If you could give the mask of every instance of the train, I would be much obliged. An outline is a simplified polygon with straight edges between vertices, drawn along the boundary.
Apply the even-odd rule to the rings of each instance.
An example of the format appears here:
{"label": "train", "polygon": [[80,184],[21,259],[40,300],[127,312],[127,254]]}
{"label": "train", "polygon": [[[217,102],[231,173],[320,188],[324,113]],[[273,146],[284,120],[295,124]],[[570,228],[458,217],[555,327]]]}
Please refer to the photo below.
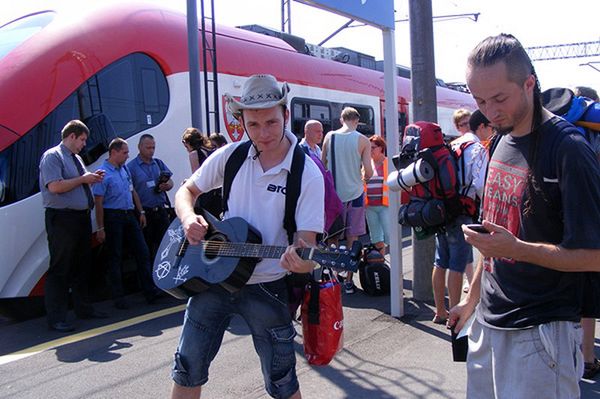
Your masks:
{"label": "train", "polygon": [[[181,143],[182,133],[191,123],[186,14],[156,4],[122,2],[90,9],[45,9],[24,15],[0,26],[0,250],[3,256],[0,272],[0,300],[41,296],[49,259],[43,209],[38,180],[38,164],[44,151],[60,142],[60,131],[67,121],[79,118],[91,128],[88,142],[81,154],[89,170],[95,170],[106,157],[108,143],[117,136],[129,141],[132,157],[137,156],[137,143],[140,135],[147,133],[156,137],[156,155],[171,168],[176,186],[191,173],[187,153]],[[231,142],[245,139],[244,130],[225,107],[224,94],[239,95],[245,78],[256,73],[268,73],[289,84],[290,129],[301,138],[304,123],[310,119],[321,120],[326,131],[338,127],[340,111],[346,106],[353,106],[361,114],[361,127],[366,134],[384,134],[384,81],[382,72],[313,56],[297,49],[280,38],[217,24],[214,32],[218,92],[209,105],[219,110],[219,124],[211,130],[220,131]],[[451,114],[457,108],[476,109],[475,103],[468,93],[437,86],[437,103],[439,119],[445,131],[452,131]],[[399,123],[401,129],[410,120],[410,79],[397,76]]]}

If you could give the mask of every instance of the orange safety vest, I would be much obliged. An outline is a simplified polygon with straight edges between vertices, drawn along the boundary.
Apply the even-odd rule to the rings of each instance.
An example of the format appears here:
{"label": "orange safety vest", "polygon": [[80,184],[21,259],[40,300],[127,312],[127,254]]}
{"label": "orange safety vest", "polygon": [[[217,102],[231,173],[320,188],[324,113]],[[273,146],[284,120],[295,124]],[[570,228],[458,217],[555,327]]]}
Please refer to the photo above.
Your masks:
{"label": "orange safety vest", "polygon": [[[386,183],[387,178],[388,174],[388,163],[387,158],[384,159],[383,168],[383,187],[382,206],[389,206],[389,202],[388,187]],[[367,185],[365,181],[364,185],[365,199],[365,206],[369,206],[368,196],[366,195],[367,191]],[[373,160],[372,162],[372,166],[374,171],[376,170]]]}

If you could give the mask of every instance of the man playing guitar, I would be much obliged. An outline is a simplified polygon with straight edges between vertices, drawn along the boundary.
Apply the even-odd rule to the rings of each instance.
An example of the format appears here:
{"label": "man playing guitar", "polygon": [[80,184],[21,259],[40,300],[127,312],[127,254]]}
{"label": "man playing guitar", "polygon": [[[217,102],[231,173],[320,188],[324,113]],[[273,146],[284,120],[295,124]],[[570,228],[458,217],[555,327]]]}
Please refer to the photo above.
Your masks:
{"label": "man playing guitar", "polygon": [[[287,272],[308,273],[314,268],[315,262],[301,259],[294,248],[316,246],[316,234],[324,230],[324,185],[321,173],[313,162],[305,159],[302,181],[296,212],[297,231],[294,245],[288,247],[280,259],[264,259],[257,264],[246,285],[236,292],[231,292],[218,285],[214,285],[190,298],[172,372],[174,382],[172,398],[200,398],[201,386],[207,382],[209,365],[216,355],[233,314],[240,314],[246,321],[251,331],[255,348],[260,358],[266,390],[274,398],[301,398],[295,367],[296,362],[293,341],[295,332],[287,305],[287,291],[284,279]],[[233,181],[224,218],[241,217],[261,232],[263,244],[284,246],[288,244],[287,234],[283,226],[286,181],[297,139],[286,127],[289,115],[287,104],[288,84],[279,88],[275,77],[268,75],[253,75],[245,82],[239,102],[227,94],[228,106],[244,127],[252,143],[247,156]],[[190,246],[197,245],[206,236],[209,225],[203,217],[193,213],[194,200],[203,192],[207,192],[223,185],[224,171],[227,160],[239,143],[234,143],[221,148],[208,158],[176,193],[175,208]]]}

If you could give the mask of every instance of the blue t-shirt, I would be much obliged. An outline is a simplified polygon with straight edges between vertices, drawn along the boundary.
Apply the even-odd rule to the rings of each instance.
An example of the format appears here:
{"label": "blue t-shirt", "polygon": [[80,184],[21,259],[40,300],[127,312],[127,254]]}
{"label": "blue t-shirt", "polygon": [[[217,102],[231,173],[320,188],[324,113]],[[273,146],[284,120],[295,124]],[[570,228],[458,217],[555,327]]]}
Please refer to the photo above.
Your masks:
{"label": "blue t-shirt", "polygon": [[158,183],[158,179],[161,171],[172,173],[162,161],[153,158],[151,163],[146,163],[138,156],[132,160],[127,164],[127,168],[130,172],[135,190],[139,197],[143,207],[151,208],[156,207],[164,207],[166,201],[164,192],[157,193],[155,189]]}
{"label": "blue t-shirt", "polygon": [[132,199],[133,184],[129,173],[126,166],[116,168],[106,160],[101,167],[106,173],[102,182],[94,184],[93,191],[94,196],[103,196],[103,207],[107,209],[130,210],[134,209],[133,198]]}
{"label": "blue t-shirt", "polygon": [[[535,171],[536,181],[545,188],[541,194],[529,196],[526,187],[526,181],[532,161],[530,150],[532,134],[522,137],[503,136],[499,142],[490,161],[484,194],[483,215],[485,219],[502,226],[524,241],[549,243],[571,249],[600,249],[600,236],[597,231],[600,224],[600,165],[593,151],[585,139],[571,124],[554,116],[540,127]],[[492,327],[503,328],[525,328],[553,321],[578,321],[580,317],[582,281],[582,273],[557,271],[508,258],[494,259],[485,258],[482,279],[482,293],[480,306],[479,321]],[[529,212],[525,215],[525,199],[530,196]],[[550,151],[554,148],[555,154],[550,156]]]}

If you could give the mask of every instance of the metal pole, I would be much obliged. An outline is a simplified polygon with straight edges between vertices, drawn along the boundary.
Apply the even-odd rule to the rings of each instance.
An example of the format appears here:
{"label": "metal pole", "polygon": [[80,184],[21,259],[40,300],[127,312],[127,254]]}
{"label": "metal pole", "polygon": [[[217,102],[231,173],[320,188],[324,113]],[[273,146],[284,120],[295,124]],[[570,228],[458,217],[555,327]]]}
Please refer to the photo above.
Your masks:
{"label": "metal pole", "polygon": [[[413,121],[423,120],[437,123],[436,92],[432,9],[431,0],[409,0],[409,13],[411,52],[411,81]],[[435,242],[433,237],[423,240],[417,240],[413,232],[413,297],[418,300],[429,301],[433,300],[431,276],[435,251]]]}
{"label": "metal pole", "polygon": [[202,130],[201,125],[201,102],[200,83],[199,64],[198,41],[198,24],[196,0],[187,0],[187,24],[188,46],[189,68],[190,99],[191,113],[191,126]]}
{"label": "metal pole", "polygon": [[[394,31],[390,29],[382,29],[384,54],[384,77],[385,99],[385,128],[388,153],[388,159],[390,163],[393,156],[398,154],[399,150],[398,113],[398,104]],[[391,268],[390,287],[390,308],[392,317],[402,317],[404,313],[403,278],[402,247],[402,239],[401,226],[393,221],[390,225],[390,264]],[[389,215],[392,220],[396,222],[399,208],[400,196],[398,192],[389,191]]]}

